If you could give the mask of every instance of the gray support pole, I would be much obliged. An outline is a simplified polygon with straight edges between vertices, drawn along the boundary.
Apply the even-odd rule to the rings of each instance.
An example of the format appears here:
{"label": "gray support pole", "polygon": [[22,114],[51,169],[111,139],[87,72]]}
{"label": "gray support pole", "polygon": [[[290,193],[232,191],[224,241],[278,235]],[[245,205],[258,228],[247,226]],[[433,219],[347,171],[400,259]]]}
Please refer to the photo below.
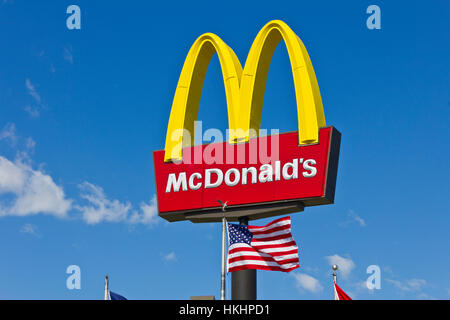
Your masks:
{"label": "gray support pole", "polygon": [[[256,270],[252,269],[243,270],[232,272],[232,300],[257,300],[257,275]],[[240,225],[248,225],[248,217],[243,217],[239,219]]]}
{"label": "gray support pole", "polygon": [[109,279],[107,274],[105,277],[104,297],[104,300],[109,300]]}
{"label": "gray support pole", "polygon": [[337,283],[337,273],[338,267],[335,263],[332,267],[333,272],[332,276],[333,274],[333,286],[334,296],[334,300],[339,300],[339,298],[337,294],[336,289],[334,285],[335,284]]}
{"label": "gray support pole", "polygon": [[226,224],[227,222],[225,217],[223,217],[222,220],[222,255],[221,276],[221,300],[225,300],[226,296],[226,261],[227,257],[226,246]]}

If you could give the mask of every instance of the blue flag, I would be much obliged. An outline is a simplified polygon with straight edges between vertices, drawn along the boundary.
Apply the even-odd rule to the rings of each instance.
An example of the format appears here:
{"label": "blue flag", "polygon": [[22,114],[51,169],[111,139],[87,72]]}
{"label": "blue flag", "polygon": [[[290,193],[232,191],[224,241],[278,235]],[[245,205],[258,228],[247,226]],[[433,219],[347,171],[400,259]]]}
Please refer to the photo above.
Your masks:
{"label": "blue flag", "polygon": [[111,291],[109,292],[110,294],[110,300],[127,300],[126,298],[118,294]]}

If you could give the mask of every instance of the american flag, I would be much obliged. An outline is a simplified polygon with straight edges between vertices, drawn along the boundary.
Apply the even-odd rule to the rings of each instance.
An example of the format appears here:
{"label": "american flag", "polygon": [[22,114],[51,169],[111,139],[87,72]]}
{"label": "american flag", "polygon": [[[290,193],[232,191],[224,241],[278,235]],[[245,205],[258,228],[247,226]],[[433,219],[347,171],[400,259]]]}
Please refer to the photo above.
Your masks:
{"label": "american flag", "polygon": [[229,248],[228,253],[228,272],[232,272],[247,269],[255,269],[288,272],[299,267],[298,248],[291,234],[291,218],[288,216],[273,221],[264,226],[247,226],[228,223]]}

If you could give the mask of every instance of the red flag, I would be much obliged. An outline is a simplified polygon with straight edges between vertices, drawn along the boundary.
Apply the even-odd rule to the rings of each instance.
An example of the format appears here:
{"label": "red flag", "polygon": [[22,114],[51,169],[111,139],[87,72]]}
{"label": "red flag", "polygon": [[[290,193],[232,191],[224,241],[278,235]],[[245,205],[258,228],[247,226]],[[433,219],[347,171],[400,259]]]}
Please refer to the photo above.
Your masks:
{"label": "red flag", "polygon": [[352,300],[335,282],[334,284],[335,288],[335,292],[336,292],[339,299],[340,300]]}

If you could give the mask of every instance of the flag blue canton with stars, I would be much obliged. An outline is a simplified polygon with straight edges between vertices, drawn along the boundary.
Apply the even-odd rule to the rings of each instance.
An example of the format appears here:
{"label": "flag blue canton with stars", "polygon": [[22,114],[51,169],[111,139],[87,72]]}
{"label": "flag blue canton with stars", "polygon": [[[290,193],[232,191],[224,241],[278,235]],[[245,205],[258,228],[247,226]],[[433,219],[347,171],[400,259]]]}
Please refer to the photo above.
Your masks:
{"label": "flag blue canton with stars", "polygon": [[249,230],[247,226],[228,223],[229,243],[230,246],[235,243],[245,243],[249,245],[250,245],[253,235]]}

